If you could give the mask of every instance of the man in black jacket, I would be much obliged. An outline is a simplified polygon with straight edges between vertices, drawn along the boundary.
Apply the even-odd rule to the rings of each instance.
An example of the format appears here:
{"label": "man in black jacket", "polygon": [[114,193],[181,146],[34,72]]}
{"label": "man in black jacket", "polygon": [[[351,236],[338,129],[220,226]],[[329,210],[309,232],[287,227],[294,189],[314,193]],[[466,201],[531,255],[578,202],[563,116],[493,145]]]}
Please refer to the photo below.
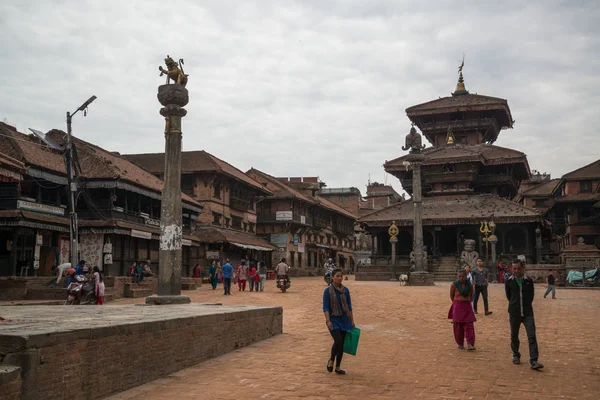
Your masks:
{"label": "man in black jacket", "polygon": [[530,361],[531,369],[538,370],[544,367],[538,360],[538,346],[536,336],[536,331],[532,304],[534,297],[534,284],[533,280],[525,275],[522,261],[517,259],[512,262],[513,275],[509,277],[505,284],[505,288],[506,296],[509,302],[508,310],[510,322],[511,336],[511,347],[513,354],[513,364],[520,364],[519,339],[519,331],[521,323],[525,326],[529,345]]}

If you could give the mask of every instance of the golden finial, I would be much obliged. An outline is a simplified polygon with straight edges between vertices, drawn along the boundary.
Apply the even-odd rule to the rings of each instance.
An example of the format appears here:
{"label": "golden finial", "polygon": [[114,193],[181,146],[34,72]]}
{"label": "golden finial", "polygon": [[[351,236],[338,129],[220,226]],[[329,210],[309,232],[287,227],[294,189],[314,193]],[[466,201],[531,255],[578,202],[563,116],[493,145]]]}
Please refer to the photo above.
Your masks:
{"label": "golden finial", "polygon": [[390,236],[390,240],[394,241],[397,240],[397,235],[399,234],[399,230],[395,223],[395,221],[393,221],[392,225],[389,227],[388,232]]}
{"label": "golden finial", "polygon": [[464,81],[462,72],[464,65],[464,55],[463,53],[463,58],[461,64],[458,68],[459,77],[455,92],[451,94],[456,95],[461,95],[470,93],[466,90],[464,83]]}

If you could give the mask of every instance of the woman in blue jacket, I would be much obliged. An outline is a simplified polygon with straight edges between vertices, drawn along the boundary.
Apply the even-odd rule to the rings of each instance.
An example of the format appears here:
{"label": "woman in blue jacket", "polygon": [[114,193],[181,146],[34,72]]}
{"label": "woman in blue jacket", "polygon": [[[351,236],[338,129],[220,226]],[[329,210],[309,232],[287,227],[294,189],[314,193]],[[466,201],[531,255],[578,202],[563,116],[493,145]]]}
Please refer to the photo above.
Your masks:
{"label": "woman in blue jacket", "polygon": [[344,342],[346,336],[346,332],[350,331],[355,326],[349,289],[342,285],[343,279],[343,273],[341,269],[334,269],[332,272],[332,284],[326,288],[323,295],[323,310],[329,331],[334,340],[331,351],[331,355],[327,365],[327,370],[332,373],[335,360],[335,372],[338,374],[345,374],[345,371],[340,369],[343,354]]}

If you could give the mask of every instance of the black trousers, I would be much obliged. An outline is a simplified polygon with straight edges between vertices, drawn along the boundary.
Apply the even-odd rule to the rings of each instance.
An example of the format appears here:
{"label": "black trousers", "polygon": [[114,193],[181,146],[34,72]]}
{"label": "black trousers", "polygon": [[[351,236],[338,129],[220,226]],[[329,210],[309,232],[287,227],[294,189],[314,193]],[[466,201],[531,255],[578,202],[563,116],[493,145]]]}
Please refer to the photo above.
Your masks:
{"label": "black trousers", "polygon": [[346,335],[346,331],[342,331],[339,329],[335,329],[330,331],[330,333],[334,340],[331,351],[331,355],[330,360],[334,360],[335,358],[336,363],[336,367],[340,367],[343,356],[344,343]]}
{"label": "black trousers", "polygon": [[231,278],[223,278],[224,288],[224,294],[230,294],[231,288]]}
{"label": "black trousers", "polygon": [[476,284],[475,288],[473,306],[474,312],[477,312],[477,307],[480,294],[483,298],[484,306],[484,310],[486,313],[489,311],[488,302],[488,287],[487,285],[481,286],[477,286]]}
{"label": "black trousers", "polygon": [[519,331],[522,323],[525,327],[529,346],[530,362],[537,361],[538,359],[538,346],[536,336],[536,331],[534,317],[533,315],[524,317],[512,315],[509,314],[510,319],[511,339],[511,349],[513,353],[513,356],[520,358],[521,355],[519,351],[520,344],[519,337]]}

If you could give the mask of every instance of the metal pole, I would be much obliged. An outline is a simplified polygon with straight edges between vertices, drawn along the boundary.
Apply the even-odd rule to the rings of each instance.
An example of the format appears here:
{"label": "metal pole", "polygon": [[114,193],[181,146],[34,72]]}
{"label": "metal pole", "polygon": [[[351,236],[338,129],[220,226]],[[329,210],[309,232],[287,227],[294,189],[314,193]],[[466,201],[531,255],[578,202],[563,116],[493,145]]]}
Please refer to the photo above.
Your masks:
{"label": "metal pole", "polygon": [[77,190],[77,186],[74,180],[73,168],[72,133],[71,126],[72,116],[70,112],[66,112],[67,122],[67,142],[66,146],[67,168],[68,192],[69,220],[70,254],[71,268],[78,264],[78,231],[75,198],[75,193]]}

